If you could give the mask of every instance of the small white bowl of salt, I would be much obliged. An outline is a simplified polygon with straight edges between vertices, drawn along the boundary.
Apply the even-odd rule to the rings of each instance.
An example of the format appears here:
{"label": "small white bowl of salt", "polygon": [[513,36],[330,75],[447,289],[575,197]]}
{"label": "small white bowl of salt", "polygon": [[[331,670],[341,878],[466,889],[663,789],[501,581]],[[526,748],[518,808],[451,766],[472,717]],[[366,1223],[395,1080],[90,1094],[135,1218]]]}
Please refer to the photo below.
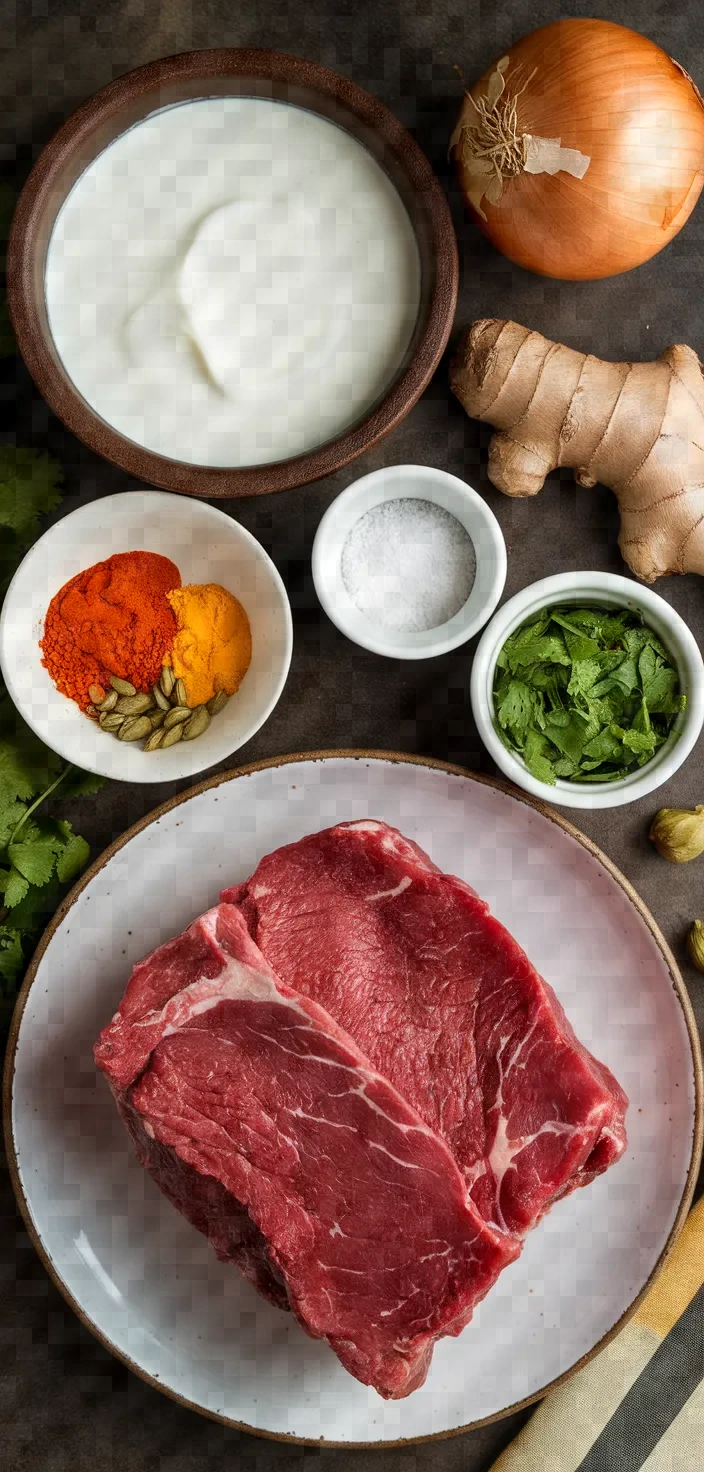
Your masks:
{"label": "small white bowl of salt", "polygon": [[501,598],[506,576],[507,557],[503,535],[495,516],[478,493],[461,479],[438,469],[416,465],[389,466],[358,479],[334,500],[319,523],[312,550],[312,572],[317,595],[330,620],[351,640],[376,654],[405,659],[422,659],[441,655],[463,644],[484,626]]}

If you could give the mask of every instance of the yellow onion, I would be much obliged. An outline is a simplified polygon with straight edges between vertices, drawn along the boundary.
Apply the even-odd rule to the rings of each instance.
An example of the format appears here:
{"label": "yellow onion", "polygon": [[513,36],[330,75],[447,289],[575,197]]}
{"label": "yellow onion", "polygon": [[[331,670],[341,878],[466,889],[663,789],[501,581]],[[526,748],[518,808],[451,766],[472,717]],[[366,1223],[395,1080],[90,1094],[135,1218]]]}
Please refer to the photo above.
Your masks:
{"label": "yellow onion", "polygon": [[629,270],[652,257],[672,239],[688,218],[704,184],[704,102],[688,73],[651,40],[623,26],[596,19],[569,19],[545,26],[523,38],[467,93],[451,143],[461,187],[477,219],[494,245],[512,261],[537,273],[561,279],[597,279]]}

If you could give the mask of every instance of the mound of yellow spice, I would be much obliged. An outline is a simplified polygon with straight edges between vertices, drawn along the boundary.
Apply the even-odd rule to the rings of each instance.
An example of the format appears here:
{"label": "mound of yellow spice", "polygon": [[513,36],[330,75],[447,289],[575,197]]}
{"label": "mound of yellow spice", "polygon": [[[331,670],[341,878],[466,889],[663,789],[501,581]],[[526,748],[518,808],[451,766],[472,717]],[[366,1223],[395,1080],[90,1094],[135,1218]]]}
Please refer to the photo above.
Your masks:
{"label": "mound of yellow spice", "polygon": [[252,652],[251,630],[246,612],[239,602],[229,591],[217,584],[198,584],[175,588],[166,594],[177,621],[177,632],[171,650],[171,663],[175,676],[184,681],[189,706],[203,705],[221,690],[230,696],[236,692],[251,662]]}

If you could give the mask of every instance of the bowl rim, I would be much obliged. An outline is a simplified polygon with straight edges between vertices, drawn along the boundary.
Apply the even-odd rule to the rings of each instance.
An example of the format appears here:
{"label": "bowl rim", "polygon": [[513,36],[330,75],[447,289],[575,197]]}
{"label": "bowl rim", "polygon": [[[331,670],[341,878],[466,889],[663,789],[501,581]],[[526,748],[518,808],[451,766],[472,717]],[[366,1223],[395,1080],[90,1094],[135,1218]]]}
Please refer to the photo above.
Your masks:
{"label": "bowl rim", "polygon": [[[387,465],[358,478],[336,496],[324,512],[315,534],[311,556],[312,575],[316,594],[326,614],[342,634],[358,646],[385,657],[412,660],[434,658],[458,648],[479,632],[494,611],[503,591],[507,572],[507,550],[501,526],[488,504],[469,482],[452,473],[433,466],[404,463]],[[425,484],[420,490],[398,488],[395,496],[373,495],[365,509],[369,510],[384,501],[409,496],[442,505],[433,494],[434,483],[452,488],[470,506],[486,537],[486,544],[482,548],[482,561],[486,568],[487,581],[482,603],[472,618],[458,623],[469,599],[452,619],[421,636],[390,630],[386,638],[380,627],[369,623],[369,635],[352,623],[330,593],[329,581],[323,569],[325,557],[337,542],[336,529],[341,515],[378,488],[381,493],[406,474]],[[423,636],[424,643],[411,643]],[[441,635],[453,625],[452,631]]]}
{"label": "bowl rim", "polygon": [[[212,516],[235,528],[235,535],[264,568],[278,599],[284,632],[284,645],[280,671],[268,700],[243,736],[221,753],[210,757],[201,765],[182,773],[165,772],[160,776],[158,767],[128,773],[105,769],[100,762],[100,747],[95,760],[73,754],[61,738],[57,744],[48,740],[46,731],[37,724],[32,712],[17,695],[13,672],[9,671],[4,657],[11,594],[27,563],[41,543],[45,543],[65,523],[92,512],[97,516],[104,505],[118,500],[137,509],[136,494],[166,502],[173,498],[170,494],[151,486],[143,486],[84,503],[52,523],[25,553],[9,584],[0,612],[0,667],[12,703],[27,726],[41,741],[65,761],[107,779],[139,785],[195,780],[211,768],[226,760],[250,741],[270,717],[282,695],[290,672],[293,650],[293,619],[289,597],[282,577],[268,552],[247,528],[220,508],[195,500],[189,509],[192,516]],[[188,502],[180,501],[180,508],[184,514]],[[118,742],[106,749],[114,750]]]}
{"label": "bowl rim", "polygon": [[[140,480],[176,492],[212,498],[256,495],[294,488],[337,471],[390,432],[414,406],[435,372],[450,336],[457,300],[459,274],[458,251],[448,201],[432,166],[411,134],[383,103],[355,83],[327,68],[280,51],[243,48],[214,48],[171,55],[130,71],[94,94],[68,117],[42,150],[20,194],[9,237],[6,269],[8,306],[18,346],[30,374],[51,409],[83,443]],[[233,94],[279,98],[310,109],[313,96],[320,100],[319,114],[343,126],[385,167],[381,155],[391,158],[418,210],[417,219],[409,215],[420,250],[422,277],[430,276],[425,308],[421,305],[413,340],[404,363],[382,397],[363,418],[336,437],[302,455],[260,465],[236,467],[205,466],[174,460],[140,446],[117,431],[89,405],[70,380],[53,343],[44,305],[44,265],[52,227],[73,183],[88,165],[85,160],[67,185],[64,174],[81,149],[100,139],[92,158],[123,132],[159,107],[205,95],[233,95],[226,85],[238,79],[251,82],[253,91]],[[163,100],[145,108],[145,99],[157,93]],[[196,90],[179,98],[175,93],[195,84]],[[295,98],[306,94],[310,100],[296,103]],[[388,174],[400,194],[398,179]]]}
{"label": "bowl rim", "polygon": [[[691,630],[677,610],[651,588],[623,576],[597,570],[563,572],[533,582],[515,594],[496,613],[485,630],[475,655],[470,682],[471,710],[481,739],[502,773],[523,790],[554,805],[589,810],[622,806],[648,795],[669,780],[685,761],[699,738],[704,722],[704,660]],[[630,602],[667,631],[662,635],[681,671],[688,673],[688,700],[676,740],[665,745],[652,761],[620,781],[586,787],[558,778],[554,787],[540,781],[527,770],[523,762],[504,746],[493,725],[493,680],[497,657],[508,636],[533,612],[552,603],[575,601],[597,603],[604,599],[619,607]]]}

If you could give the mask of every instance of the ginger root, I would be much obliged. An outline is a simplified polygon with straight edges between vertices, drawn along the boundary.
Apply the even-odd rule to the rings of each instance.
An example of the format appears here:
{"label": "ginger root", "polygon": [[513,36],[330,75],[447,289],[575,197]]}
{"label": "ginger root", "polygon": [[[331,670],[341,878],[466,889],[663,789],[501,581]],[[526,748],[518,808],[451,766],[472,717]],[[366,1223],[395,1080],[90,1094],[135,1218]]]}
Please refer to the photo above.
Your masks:
{"label": "ginger root", "polygon": [[451,366],[451,387],[470,416],[496,426],[489,448],[489,478],[498,489],[516,498],[535,495],[543,486],[546,475],[559,466],[570,467],[580,485],[591,488],[598,482],[615,491],[621,516],[620,551],[633,572],[646,583],[670,573],[704,572],[704,373],[695,352],[684,344],[667,348],[654,363],[610,363],[554,342],[514,322],[487,318],[473,323],[464,336]]}

